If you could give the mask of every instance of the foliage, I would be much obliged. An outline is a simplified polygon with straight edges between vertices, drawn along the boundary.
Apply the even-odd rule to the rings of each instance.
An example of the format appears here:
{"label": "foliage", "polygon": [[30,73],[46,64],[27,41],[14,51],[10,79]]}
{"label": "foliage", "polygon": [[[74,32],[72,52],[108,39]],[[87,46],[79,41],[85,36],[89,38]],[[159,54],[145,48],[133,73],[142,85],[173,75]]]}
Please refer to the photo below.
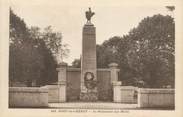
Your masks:
{"label": "foliage", "polygon": [[142,20],[137,28],[133,29],[130,33],[129,39],[135,40],[130,45],[131,49],[129,50],[127,55],[128,59],[128,63],[130,67],[134,69],[136,72],[136,76],[137,76],[144,81],[150,87],[160,87],[164,85],[169,85],[174,86],[174,60],[175,30],[175,26],[173,18],[169,16],[155,15],[152,17],[148,17]]}
{"label": "foliage", "polygon": [[110,39],[105,41],[101,46],[99,45],[97,45],[97,66],[102,68],[103,67],[108,67],[108,64],[112,62],[118,62],[117,56],[119,48],[119,43],[118,43],[121,38],[119,37],[112,37],[114,38],[110,38]]}
{"label": "foliage", "polygon": [[42,58],[34,45],[35,41],[31,39],[28,29],[24,21],[20,18],[14,14],[12,10],[10,10],[10,60],[9,69],[10,75],[9,73],[10,82],[13,81],[19,81],[24,82],[29,85],[30,85],[30,78],[32,81],[36,79],[40,71],[43,67],[43,64],[41,60]]}
{"label": "foliage", "polygon": [[122,37],[118,37],[116,36],[111,38],[100,45],[97,45],[97,63],[98,67],[108,67],[107,65],[112,62],[118,63],[120,70],[119,79],[122,80],[124,85],[137,85],[139,84],[145,87],[162,87],[165,85],[170,85],[174,87],[174,74],[175,76],[174,70],[175,64],[174,66],[175,59],[174,61],[175,29],[174,19],[170,16],[165,16],[158,14],[151,17],[144,18],[139,24],[138,26],[130,31],[129,34]]}
{"label": "foliage", "polygon": [[[29,86],[31,86],[32,82],[36,82],[38,86],[47,84],[51,82],[55,82],[57,79],[56,67],[57,63],[55,57],[59,56],[64,56],[68,53],[68,48],[65,52],[66,45],[62,45],[62,38],[61,33],[52,32],[51,26],[47,27],[42,33],[38,27],[32,27],[29,29],[26,25],[23,19],[22,19],[15,14],[14,14],[12,10],[10,10],[10,46],[9,73],[10,85],[12,84],[11,83],[16,81],[23,82]],[[58,51],[61,47],[64,52],[60,53]]]}
{"label": "foliage", "polygon": [[72,67],[76,68],[80,68],[81,66],[81,59],[75,59],[72,63]]}
{"label": "foliage", "polygon": [[68,56],[69,50],[67,47],[68,46],[67,44],[63,44],[62,41],[62,34],[58,32],[53,32],[52,28],[50,27],[52,26],[49,26],[45,28],[43,33],[42,34],[43,37],[42,37],[46,44],[48,48],[48,50],[49,48],[55,57],[57,62],[60,63],[63,61],[63,58]]}

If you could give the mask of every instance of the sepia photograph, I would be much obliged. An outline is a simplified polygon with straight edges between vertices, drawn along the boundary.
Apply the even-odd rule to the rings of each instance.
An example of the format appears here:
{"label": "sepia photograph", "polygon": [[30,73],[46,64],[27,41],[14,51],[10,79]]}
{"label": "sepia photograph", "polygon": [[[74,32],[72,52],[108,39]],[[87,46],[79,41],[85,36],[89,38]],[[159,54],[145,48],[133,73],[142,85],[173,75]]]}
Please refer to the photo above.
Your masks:
{"label": "sepia photograph", "polygon": [[10,0],[8,7],[9,34],[8,47],[8,66],[7,101],[8,109],[13,110],[35,110],[46,110],[52,113],[57,112],[57,114],[67,112],[74,112],[85,113],[89,112],[96,113],[130,113],[130,111],[155,111],[174,112],[176,109],[176,70],[176,28],[176,12],[177,8],[175,4],[149,5],[105,5],[105,3],[99,5],[91,4],[84,4],[80,3],[76,4],[69,3],[65,4],[57,0],[52,2],[49,0],[35,2],[19,0]]}

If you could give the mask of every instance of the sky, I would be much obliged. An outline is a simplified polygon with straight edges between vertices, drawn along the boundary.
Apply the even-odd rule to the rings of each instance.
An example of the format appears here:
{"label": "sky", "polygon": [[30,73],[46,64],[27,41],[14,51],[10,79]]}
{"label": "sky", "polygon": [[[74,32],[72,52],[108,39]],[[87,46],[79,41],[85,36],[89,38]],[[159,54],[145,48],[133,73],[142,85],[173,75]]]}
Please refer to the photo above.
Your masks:
{"label": "sky", "polygon": [[104,4],[88,2],[81,4],[77,3],[77,4],[72,3],[71,0],[68,0],[68,2],[60,2],[57,0],[52,0],[56,2],[50,2],[50,0],[39,0],[39,2],[35,2],[34,0],[30,0],[25,2],[25,0],[11,0],[10,5],[12,9],[19,17],[23,18],[28,27],[34,26],[38,26],[42,29],[46,27],[51,25],[54,31],[61,32],[63,37],[63,43],[68,44],[68,47],[70,50],[69,56],[66,58],[64,58],[64,62],[71,64],[74,59],[80,58],[82,46],[81,47],[82,37],[82,29],[86,21],[85,15],[85,11],[87,11],[89,6],[95,14],[92,18],[92,22],[96,28],[96,44],[102,44],[106,40],[114,36],[122,36],[127,34],[133,28],[137,26],[140,21],[144,18],[148,16],[152,16],[156,14],[166,15],[171,13],[164,6],[154,5],[135,6],[133,5],[129,6],[129,5]]}

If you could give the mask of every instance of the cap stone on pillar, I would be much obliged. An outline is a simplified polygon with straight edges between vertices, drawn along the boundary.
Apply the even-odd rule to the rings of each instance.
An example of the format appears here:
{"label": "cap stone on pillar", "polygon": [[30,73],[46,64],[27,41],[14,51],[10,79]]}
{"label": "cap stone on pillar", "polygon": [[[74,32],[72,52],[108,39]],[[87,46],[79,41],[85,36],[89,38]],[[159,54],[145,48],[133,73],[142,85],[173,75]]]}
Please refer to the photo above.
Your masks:
{"label": "cap stone on pillar", "polygon": [[58,64],[57,67],[57,68],[66,67],[67,67],[67,63],[63,62],[62,62]]}
{"label": "cap stone on pillar", "polygon": [[118,66],[118,64],[116,63],[110,63],[108,66],[111,68],[117,68]]}
{"label": "cap stone on pillar", "polygon": [[114,86],[121,86],[122,84],[122,82],[120,81],[113,81],[112,84]]}

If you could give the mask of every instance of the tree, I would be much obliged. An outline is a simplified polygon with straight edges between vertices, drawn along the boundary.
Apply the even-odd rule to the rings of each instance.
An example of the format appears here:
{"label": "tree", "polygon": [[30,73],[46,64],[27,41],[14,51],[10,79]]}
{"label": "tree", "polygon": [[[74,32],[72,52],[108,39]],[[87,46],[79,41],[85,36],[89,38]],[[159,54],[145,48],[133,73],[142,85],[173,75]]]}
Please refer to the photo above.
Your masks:
{"label": "tree", "polygon": [[[51,27],[47,28],[47,30],[45,29],[42,33],[38,27],[32,27],[29,29],[26,25],[24,21],[24,20],[19,17],[11,10],[10,11],[10,48],[9,71],[10,87],[12,82],[21,82],[27,85],[28,86],[32,86],[32,82],[36,82],[36,86],[44,85],[52,82],[56,82],[57,80],[57,75],[56,68],[57,62],[55,58],[55,57],[59,56],[58,54],[62,55],[66,55],[68,49],[66,50],[62,47],[66,47],[66,45],[63,45],[61,40],[62,38],[60,34],[51,30]],[[61,53],[58,53],[59,49],[62,49]]]}
{"label": "tree", "polygon": [[119,43],[122,38],[120,37],[116,37],[118,36],[114,37],[113,37],[108,40],[104,41],[102,45],[97,45],[97,67],[101,68],[105,68],[109,66],[107,65],[113,62],[119,63],[118,62],[117,56],[118,58]]}
{"label": "tree", "polygon": [[44,65],[44,69],[41,70],[40,77],[37,82],[40,85],[45,85],[51,83],[56,82],[58,78],[57,77],[57,70],[56,72],[57,62],[55,60],[54,56],[52,54],[51,50],[48,49],[45,43],[41,38],[40,40],[37,41],[39,41],[39,45],[38,47],[40,54],[43,58],[42,61]]}
{"label": "tree", "polygon": [[[23,81],[27,82],[26,81],[28,78],[23,75],[24,73],[25,75],[27,74],[23,72],[29,71],[25,68],[25,70],[23,66],[24,66],[28,65],[23,63],[26,59],[27,55],[23,55],[27,49],[24,48],[30,48],[30,46],[24,46],[22,45],[27,44],[26,41],[27,41],[29,36],[28,31],[28,29],[24,21],[15,14],[14,14],[12,10],[10,8],[10,65],[9,69],[10,71],[9,78],[10,76],[10,81],[17,81],[15,80]],[[25,79],[26,77],[26,80],[23,80]]]}
{"label": "tree", "polygon": [[19,44],[20,44],[24,41],[28,39],[29,33],[28,34],[28,29],[23,19],[22,19],[15,14],[13,12],[11,8],[10,10],[10,26],[9,24],[10,30],[10,43],[14,43],[14,45],[19,46]]}
{"label": "tree", "polygon": [[50,27],[52,26],[49,26],[45,28],[43,33],[42,34],[43,37],[42,37],[45,42],[47,47],[49,48],[47,49],[50,49],[55,58],[58,63],[61,63],[63,60],[63,58],[68,56],[69,50],[67,47],[69,46],[67,44],[63,44],[62,41],[62,34],[58,32],[53,32],[52,28]]}
{"label": "tree", "polygon": [[14,14],[12,10],[10,10],[10,57],[9,72],[10,84],[11,82],[12,81],[16,81],[23,82],[29,86],[31,86],[31,84],[34,80],[35,81],[40,78],[40,74],[41,70],[44,68],[44,65],[42,61],[43,57],[38,50],[38,43],[34,42],[36,41],[32,39],[28,29],[25,23],[21,18]]}
{"label": "tree", "polygon": [[154,15],[153,17],[149,17],[145,18],[139,23],[138,27],[133,29],[129,34],[129,39],[133,40],[130,46],[131,49],[129,50],[127,55],[128,59],[128,63],[130,67],[134,69],[137,73],[138,79],[142,79],[147,85],[149,87],[161,87],[164,85],[169,85],[174,86],[174,59],[175,29],[175,25],[172,17],[168,16],[163,16],[159,14],[160,15]]}
{"label": "tree", "polygon": [[175,65],[174,64],[175,60],[174,56],[175,52],[174,48],[175,40],[175,26],[174,19],[170,16],[164,16],[159,14],[151,17],[147,17],[142,20],[137,27],[132,29],[129,34],[122,37],[116,36],[111,38],[100,45],[97,45],[97,63],[98,67],[107,67],[108,63],[115,62],[119,65],[120,70],[119,79],[123,81],[123,85],[136,85],[140,84],[144,87],[162,87],[168,85],[174,86],[175,71],[174,70]]}
{"label": "tree", "polygon": [[[106,41],[104,41],[104,43],[100,45],[97,45],[97,67],[100,68],[108,68],[108,65],[113,62],[117,63],[120,70],[119,75],[119,80],[123,81],[123,84],[127,84],[125,83],[126,79],[130,79],[131,76],[132,78],[133,73],[133,69],[130,68],[128,64],[127,57],[126,55],[128,51],[130,46],[129,46],[131,42],[129,41],[131,41],[128,37],[128,35],[122,37],[116,36],[115,36]],[[128,84],[131,82],[126,83]]]}
{"label": "tree", "polygon": [[72,63],[72,67],[76,68],[80,68],[81,66],[81,59],[75,59]]}

